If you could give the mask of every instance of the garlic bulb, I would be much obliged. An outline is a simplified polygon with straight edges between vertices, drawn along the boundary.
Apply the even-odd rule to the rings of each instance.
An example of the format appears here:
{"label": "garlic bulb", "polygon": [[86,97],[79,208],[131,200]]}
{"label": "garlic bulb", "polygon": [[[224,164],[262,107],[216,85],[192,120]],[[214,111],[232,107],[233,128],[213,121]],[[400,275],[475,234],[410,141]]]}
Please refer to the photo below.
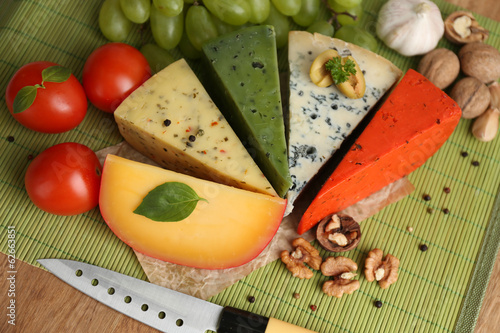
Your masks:
{"label": "garlic bulb", "polygon": [[411,56],[424,54],[434,49],[444,33],[444,23],[439,8],[432,1],[426,0],[390,0],[383,5],[379,13],[376,31],[379,38],[389,47],[406,56]]}

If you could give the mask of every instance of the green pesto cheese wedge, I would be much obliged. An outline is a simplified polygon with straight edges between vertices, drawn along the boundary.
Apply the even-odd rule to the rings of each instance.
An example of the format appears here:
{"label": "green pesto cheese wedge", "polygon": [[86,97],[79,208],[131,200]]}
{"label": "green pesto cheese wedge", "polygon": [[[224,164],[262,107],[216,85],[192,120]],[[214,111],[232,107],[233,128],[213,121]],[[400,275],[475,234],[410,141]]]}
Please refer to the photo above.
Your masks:
{"label": "green pesto cheese wedge", "polygon": [[257,164],[279,195],[283,197],[291,185],[291,180],[289,172],[282,106],[281,102],[275,33],[273,27],[261,25],[242,29],[221,36],[207,43],[203,47],[204,58],[210,73],[207,89],[238,136],[253,157]]}

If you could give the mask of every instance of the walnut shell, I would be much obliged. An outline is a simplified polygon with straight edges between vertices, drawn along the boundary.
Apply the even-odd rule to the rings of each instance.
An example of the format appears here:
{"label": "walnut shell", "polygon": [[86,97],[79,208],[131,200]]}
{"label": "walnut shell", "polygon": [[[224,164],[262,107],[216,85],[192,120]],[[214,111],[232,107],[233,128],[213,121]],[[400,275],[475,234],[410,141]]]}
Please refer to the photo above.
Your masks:
{"label": "walnut shell", "polygon": [[455,100],[462,110],[462,118],[467,119],[471,119],[476,117],[483,113],[488,108],[491,99],[488,87],[478,79],[473,77],[465,77],[457,82],[453,87],[449,95],[454,100]]}
{"label": "walnut shell", "polygon": [[[350,216],[345,214],[332,214],[324,218],[318,225],[316,232],[316,237],[322,247],[327,250],[333,252],[345,252],[354,249],[359,244],[361,237],[361,232],[359,224]],[[341,240],[345,240],[345,244],[337,241],[335,236],[341,236]],[[335,222],[339,225],[332,226]]]}
{"label": "walnut shell", "polygon": [[500,51],[490,45],[479,42],[467,43],[460,49],[458,54],[460,61],[462,71],[465,75],[475,77],[484,83],[488,83],[496,81],[500,78]]}
{"label": "walnut shell", "polygon": [[444,36],[453,43],[458,44],[464,44],[479,41],[483,41],[488,38],[489,32],[485,28],[481,27],[471,12],[457,11],[450,14],[444,21],[445,29]]}
{"label": "walnut shell", "polygon": [[437,48],[426,54],[420,61],[417,70],[420,73],[440,89],[444,89],[451,85],[456,78],[457,78],[460,71],[460,62],[458,56],[450,50],[445,48]]}
{"label": "walnut shell", "polygon": [[493,109],[494,108],[500,109],[500,85],[498,82],[494,82],[488,86],[490,93],[491,98],[490,105]]}

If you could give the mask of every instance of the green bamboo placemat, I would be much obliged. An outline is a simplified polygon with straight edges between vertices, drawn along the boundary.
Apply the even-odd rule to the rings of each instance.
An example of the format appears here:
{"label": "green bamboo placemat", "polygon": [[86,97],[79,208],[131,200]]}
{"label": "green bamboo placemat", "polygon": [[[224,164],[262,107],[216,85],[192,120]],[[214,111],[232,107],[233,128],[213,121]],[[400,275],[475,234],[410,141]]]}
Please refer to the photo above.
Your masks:
{"label": "green bamboo placemat", "polygon": [[[210,300],[217,303],[241,308],[294,323],[319,332],[469,332],[473,330],[500,242],[499,200],[500,170],[500,137],[489,143],[480,143],[470,135],[471,121],[462,120],[455,132],[437,154],[409,177],[416,189],[412,194],[362,222],[363,238],[357,249],[344,254],[357,262],[361,289],[340,299],[328,297],[321,292],[321,285],[327,278],[318,273],[309,281],[294,279],[278,260],[256,271]],[[2,195],[0,206],[1,228],[0,251],[7,253],[7,228],[14,227],[16,231],[16,258],[35,265],[35,259],[52,257],[73,259],[91,263],[142,279],[146,278],[133,252],[112,234],[96,209],[76,217],[61,217],[43,213],[32,205],[24,188],[24,174],[31,158],[53,144],[69,141],[82,142],[96,151],[122,141],[111,115],[99,111],[91,106],[83,123],[71,132],[53,135],[36,133],[24,128],[11,117],[5,104],[4,92],[9,79],[20,66],[32,61],[49,60],[70,68],[80,80],[85,60],[94,49],[107,42],[99,32],[97,19],[101,1],[9,0],[0,2],[0,92],[0,148],[2,152],[0,163],[0,187]],[[380,289],[376,283],[367,283],[362,273],[364,259],[368,251],[376,247],[401,259],[398,282],[387,290]],[[362,24],[373,33],[375,18],[383,0],[365,1]],[[419,58],[403,58],[380,44],[378,52],[392,61],[402,69],[415,68]],[[500,23],[478,16],[479,22],[490,31],[489,44],[500,49]],[[137,29],[125,41],[137,47],[151,40],[148,30]],[[458,8],[441,0],[436,0],[445,16]],[[281,68],[286,70],[286,51],[280,51]],[[444,40],[439,45],[457,51],[457,47]],[[377,309],[373,304],[376,299],[382,301],[383,306]],[[426,253],[419,250],[421,243],[428,246]],[[430,201],[423,200],[424,193],[432,196]],[[248,302],[248,296],[255,296],[255,302]],[[448,186],[451,191],[447,194],[442,190]],[[408,226],[414,227],[414,232],[407,232]],[[201,67],[192,63],[196,71]],[[324,257],[331,254],[321,251]],[[313,312],[311,305],[318,307]]]}

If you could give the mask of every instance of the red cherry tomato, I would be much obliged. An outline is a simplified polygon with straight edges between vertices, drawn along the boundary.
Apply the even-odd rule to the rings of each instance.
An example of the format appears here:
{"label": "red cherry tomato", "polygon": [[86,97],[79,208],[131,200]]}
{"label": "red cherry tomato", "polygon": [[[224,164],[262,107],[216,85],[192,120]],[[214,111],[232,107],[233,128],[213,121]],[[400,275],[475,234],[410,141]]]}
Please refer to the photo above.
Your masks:
{"label": "red cherry tomato", "polygon": [[28,86],[38,85],[42,83],[42,70],[52,66],[58,66],[54,63],[45,61],[40,61],[27,64],[20,68],[13,76],[8,84],[6,91],[6,103],[9,110],[15,119],[27,128],[40,132],[47,133],[60,133],[68,131],[79,125],[86,115],[88,105],[86,96],[82,86],[73,74],[65,82],[44,82],[42,86],[46,87],[36,89],[36,96],[32,105],[24,111],[15,114],[13,108],[14,99],[21,88]]}
{"label": "red cherry tomato", "polygon": [[112,113],[126,97],[144,82],[151,76],[151,69],[146,59],[139,50],[127,44],[117,42],[106,44],[98,48],[88,57],[83,70],[83,86],[86,94],[92,104],[99,109],[106,112]]}
{"label": "red cherry tomato", "polygon": [[68,142],[55,145],[45,150],[33,159],[25,174],[25,187],[30,198],[35,205],[46,212],[59,215],[77,215],[93,209],[98,203],[102,167],[95,153],[88,147],[78,143]]}

